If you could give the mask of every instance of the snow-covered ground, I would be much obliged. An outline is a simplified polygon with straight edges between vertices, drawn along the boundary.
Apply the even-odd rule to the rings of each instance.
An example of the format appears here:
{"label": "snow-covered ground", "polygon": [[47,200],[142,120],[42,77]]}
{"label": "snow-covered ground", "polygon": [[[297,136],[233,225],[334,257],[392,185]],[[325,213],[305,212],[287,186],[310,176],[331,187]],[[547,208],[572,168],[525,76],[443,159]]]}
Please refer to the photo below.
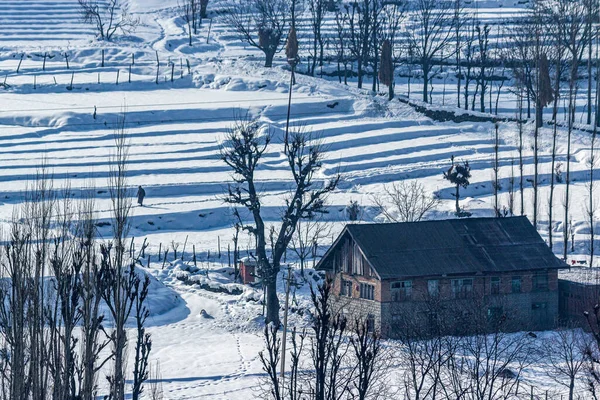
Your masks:
{"label": "snow-covered ground", "polygon": [[[209,291],[178,279],[188,267],[158,260],[158,251],[177,242],[189,265],[193,247],[199,256],[199,268],[208,270],[210,285],[226,284],[227,247],[233,234],[230,208],[220,200],[231,173],[219,158],[219,145],[236,115],[247,112],[271,125],[276,134],[259,175],[268,223],[275,223],[291,177],[287,172],[281,146],[287,108],[289,73],[280,59],[274,69],[263,69],[259,52],[241,43],[216,17],[209,32],[206,20],[192,46],[188,46],[185,25],[177,11],[177,0],[129,0],[130,9],[143,23],[135,33],[110,43],[96,42],[92,30],[78,19],[76,0],[0,1],[0,80],[9,86],[0,90],[0,221],[8,224],[37,168],[44,162],[53,173],[57,188],[67,179],[75,190],[95,188],[100,220],[109,219],[110,200],[106,191],[109,155],[113,146],[113,128],[119,114],[125,109],[130,147],[129,182],[131,186],[143,185],[148,196],[143,207],[134,208],[132,233],[138,243],[149,241],[150,271],[156,278],[149,329],[153,339],[152,360],[160,362],[164,391],[169,399],[244,399],[253,396],[258,376],[262,373],[257,353],[262,349],[260,293],[245,287],[243,295]],[[419,179],[428,192],[437,194],[443,202],[430,217],[452,217],[453,207],[452,189],[441,175],[453,157],[471,162],[473,179],[468,189],[462,191],[462,207],[477,216],[492,215],[493,124],[489,123],[437,123],[416,112],[411,106],[331,81],[298,75],[293,97],[292,122],[318,133],[326,147],[326,158],[319,179],[325,180],[340,171],[343,177],[339,189],[329,197],[327,220],[334,236],[346,221],[345,208],[352,199],[362,204],[364,221],[377,218],[372,197],[383,192],[383,185],[401,180]],[[579,130],[574,134],[572,170],[572,217],[577,247],[573,259],[586,259],[585,185],[590,138]],[[501,123],[499,156],[503,206],[508,202],[507,187],[512,168],[518,176],[517,127],[512,123]],[[540,233],[547,238],[547,194],[550,176],[551,129],[542,128]],[[521,1],[475,1],[483,18],[494,21],[523,14]],[[443,77],[435,78],[433,96],[435,105],[455,103],[453,83],[448,79],[448,91],[442,91]],[[526,126],[525,173],[528,180],[533,174],[532,126]],[[541,387],[548,385],[541,365],[528,371],[524,379]],[[499,113],[514,117],[515,99],[506,91],[500,100]],[[556,194],[555,238],[562,230],[560,209],[563,190],[560,184]],[[566,163],[566,132],[560,131],[559,162]],[[526,181],[526,213],[532,215],[532,185]],[[398,79],[396,91],[401,96],[408,92],[407,80]],[[300,302],[307,302],[307,285],[297,293]],[[412,81],[413,99],[419,98],[419,82]],[[251,241],[243,235],[240,247],[248,250]],[[99,233],[108,238],[110,227],[103,227]],[[562,253],[562,245],[556,241],[555,252]]]}

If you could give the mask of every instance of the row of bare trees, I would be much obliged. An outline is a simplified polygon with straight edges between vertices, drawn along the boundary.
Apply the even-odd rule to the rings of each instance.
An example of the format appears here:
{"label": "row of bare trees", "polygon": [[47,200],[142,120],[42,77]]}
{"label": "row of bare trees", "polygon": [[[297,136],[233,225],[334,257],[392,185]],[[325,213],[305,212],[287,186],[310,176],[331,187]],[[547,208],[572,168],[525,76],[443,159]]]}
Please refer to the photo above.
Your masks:
{"label": "row of bare trees", "polygon": [[[112,203],[113,239],[107,242],[97,240],[94,193],[90,191],[78,200],[68,184],[60,189],[54,188],[52,176],[46,167],[40,169],[23,205],[15,209],[13,220],[3,238],[5,244],[0,258],[0,266],[3,279],[0,283],[0,343],[2,356],[0,363],[0,395],[2,399],[96,399],[101,372],[106,373],[109,399],[123,400],[129,392],[134,399],[140,398],[150,371],[148,362],[152,341],[144,326],[149,313],[147,305],[149,278],[135,269],[138,258],[126,245],[131,204],[126,178],[127,148],[123,117],[118,123],[115,151],[111,157],[108,187]],[[131,317],[135,322],[137,338],[133,366],[133,388],[126,389],[128,336],[126,326]]]}
{"label": "row of bare trees", "polygon": [[294,400],[311,399],[317,400],[336,399],[357,399],[362,400],[383,398],[389,390],[386,380],[391,360],[378,332],[374,331],[368,321],[357,318],[349,320],[332,307],[333,295],[332,281],[327,280],[316,288],[311,287],[312,319],[308,327],[300,330],[294,328],[291,333],[291,343],[289,369],[287,373],[280,367],[287,355],[282,353],[285,349],[278,335],[278,329],[272,324],[265,327],[265,349],[259,354],[265,375],[260,384],[261,398],[277,400],[290,399]]}
{"label": "row of bare trees", "polygon": [[[385,341],[369,321],[350,314],[340,314],[340,300],[334,296],[334,282],[327,280],[311,290],[311,318],[307,328],[292,328],[287,355],[277,328],[271,324],[264,329],[265,349],[259,354],[265,375],[260,378],[259,395],[267,399],[341,399],[385,399],[389,398],[463,400],[554,398],[562,396],[566,399],[596,398],[600,387],[598,329],[599,307],[587,314],[592,335],[578,328],[560,328],[542,337],[524,332],[507,333],[512,323],[510,314],[475,298],[461,306],[454,303],[449,307],[437,299],[431,298],[422,303],[402,304],[392,311],[395,316],[390,325],[396,341]],[[557,385],[553,388],[534,388],[528,380],[527,373],[534,365],[542,365],[545,376]]]}

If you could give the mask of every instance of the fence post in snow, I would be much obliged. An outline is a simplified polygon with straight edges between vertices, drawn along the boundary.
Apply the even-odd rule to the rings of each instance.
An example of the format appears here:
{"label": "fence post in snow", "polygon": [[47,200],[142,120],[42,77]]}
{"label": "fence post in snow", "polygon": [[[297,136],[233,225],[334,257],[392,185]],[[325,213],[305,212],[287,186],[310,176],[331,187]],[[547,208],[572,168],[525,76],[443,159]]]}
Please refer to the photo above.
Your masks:
{"label": "fence post in snow", "polygon": [[208,33],[207,38],[207,42],[206,42],[208,45],[209,41],[211,32],[212,24],[212,17],[210,20]]}
{"label": "fence post in snow", "polygon": [[16,72],[18,75],[22,62],[24,57],[24,53],[22,53],[18,65]]}
{"label": "fence post in snow", "polygon": [[119,83],[119,76],[120,70],[117,69],[116,82],[117,87]]}
{"label": "fence post in snow", "polygon": [[100,72],[98,72],[97,79],[97,83],[100,84]]}
{"label": "fence post in snow", "polygon": [[36,87],[36,75],[34,75],[33,77],[34,79],[33,88],[35,91]]}
{"label": "fence post in snow", "polygon": [[68,90],[72,90],[73,88],[74,72],[72,72],[72,74],[70,84],[67,88]]}
{"label": "fence post in snow", "polygon": [[135,55],[136,54],[132,53],[132,61],[131,65],[135,65]]}
{"label": "fence post in snow", "polygon": [[183,262],[186,247],[188,239],[188,235],[186,235],[186,237],[183,248],[182,252],[181,259]]}
{"label": "fence post in snow", "polygon": [[221,256],[221,247],[220,236],[218,236],[218,257],[220,260]]}
{"label": "fence post in snow", "polygon": [[129,68],[128,82],[131,83],[131,75],[132,65],[130,65]]}
{"label": "fence post in snow", "polygon": [[162,267],[162,269],[164,269],[166,261],[167,261],[167,256],[169,251],[168,247],[165,251]]}
{"label": "fence post in snow", "polygon": [[186,62],[188,70],[188,75],[191,75],[191,68],[190,64],[189,59],[186,58]]}
{"label": "fence post in snow", "polygon": [[158,84],[159,78],[159,67],[160,65],[159,60],[158,51],[156,51],[157,68],[156,77],[156,82],[154,83]]}
{"label": "fence post in snow", "polygon": [[162,243],[159,243],[158,259],[159,263],[161,261],[162,257],[161,251]]}
{"label": "fence post in snow", "polygon": [[45,71],[46,61],[47,56],[47,52],[45,52],[43,58],[43,71]]}
{"label": "fence post in snow", "polygon": [[195,245],[193,245],[193,262],[195,267],[197,267],[197,260],[195,248]]}
{"label": "fence post in snow", "polygon": [[66,65],[67,69],[70,69],[69,64],[69,59],[68,61],[69,56],[68,53],[65,52],[64,57],[65,57]]}
{"label": "fence post in snow", "polygon": [[174,62],[171,62],[171,82],[175,81],[174,80]]}

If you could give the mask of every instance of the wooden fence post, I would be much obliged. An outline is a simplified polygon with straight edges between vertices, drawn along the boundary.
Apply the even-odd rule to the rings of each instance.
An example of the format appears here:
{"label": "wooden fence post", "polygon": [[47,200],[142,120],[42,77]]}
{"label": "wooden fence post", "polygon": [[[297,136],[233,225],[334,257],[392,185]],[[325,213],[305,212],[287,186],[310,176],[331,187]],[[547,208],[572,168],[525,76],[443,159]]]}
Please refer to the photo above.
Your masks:
{"label": "wooden fence post", "polygon": [[23,53],[20,58],[16,72],[18,74],[20,70],[21,65],[24,57],[24,53]]}
{"label": "wooden fence post", "polygon": [[211,32],[212,24],[212,20],[213,22],[212,17],[210,20],[208,33],[207,38],[207,42],[206,42],[208,45],[209,41]]}
{"label": "wooden fence post", "polygon": [[105,66],[104,59],[104,49],[102,49],[101,52],[101,67],[104,67]]}
{"label": "wooden fence post", "polygon": [[159,67],[160,65],[159,60],[158,51],[156,51],[157,66],[156,79],[156,84],[158,84],[159,78]]}

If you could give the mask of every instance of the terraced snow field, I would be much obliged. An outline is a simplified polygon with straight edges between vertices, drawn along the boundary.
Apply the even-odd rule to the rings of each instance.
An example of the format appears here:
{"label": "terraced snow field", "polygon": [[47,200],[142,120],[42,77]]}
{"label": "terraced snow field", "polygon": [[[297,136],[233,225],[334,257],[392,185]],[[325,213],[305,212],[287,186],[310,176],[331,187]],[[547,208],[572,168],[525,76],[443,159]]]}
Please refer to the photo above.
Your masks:
{"label": "terraced snow field", "polygon": [[[162,266],[157,257],[158,246],[187,243],[188,254],[193,245],[204,258],[231,243],[231,210],[221,199],[232,175],[220,159],[219,148],[236,115],[249,114],[269,126],[275,136],[258,173],[268,224],[275,224],[291,182],[281,144],[287,111],[289,76],[284,59],[278,58],[274,69],[261,68],[260,53],[240,43],[234,34],[215,16],[207,43],[209,24],[206,20],[191,48],[175,0],[130,0],[131,11],[143,22],[135,34],[112,43],[95,42],[93,30],[79,20],[75,0],[0,1],[0,85],[0,124],[0,222],[9,223],[37,169],[43,164],[53,173],[57,190],[68,179],[77,196],[91,189],[97,194],[98,218],[104,223],[110,218],[110,200],[106,190],[109,157],[114,148],[114,126],[121,112],[126,111],[126,127],[130,146],[129,185],[143,185],[148,195],[144,206],[133,209],[132,232],[137,244],[147,238],[152,256],[150,270],[171,292],[173,307],[151,317],[152,360],[160,360],[164,390],[168,399],[248,399],[255,395],[256,382],[262,373],[257,355],[262,346],[259,318],[262,308],[240,296],[214,294],[176,281],[177,265]],[[462,194],[461,205],[476,216],[492,215],[492,165],[494,153],[493,124],[434,122],[400,101],[387,102],[384,97],[330,80],[299,75],[293,94],[292,124],[312,131],[325,147],[325,162],[316,181],[324,181],[340,172],[342,179],[339,189],[329,197],[327,219],[334,235],[346,221],[346,207],[352,199],[361,203],[363,220],[379,220],[372,196],[382,194],[385,184],[418,178],[428,192],[440,196],[442,203],[431,217],[453,217],[453,190],[441,176],[453,157],[471,162],[473,182]],[[573,222],[576,234],[576,250],[572,258],[585,258],[587,227],[584,214],[589,134],[577,130],[574,135],[573,179]],[[501,204],[507,205],[510,176],[518,175],[517,132],[515,123],[500,123]],[[523,13],[518,2],[477,1],[482,17],[494,22]],[[531,181],[533,172],[532,125],[525,126],[525,212],[531,216]],[[546,199],[550,176],[551,129],[541,129],[541,198]],[[434,104],[455,102],[451,78],[444,91],[442,74],[434,80]],[[514,98],[505,87],[499,105],[501,115],[514,116]],[[562,231],[559,212],[563,186],[557,188],[555,237]],[[559,162],[566,163],[566,132],[559,131]],[[545,199],[540,207],[540,232],[545,236],[548,228]],[[408,81],[399,77],[396,90],[401,97],[408,92]],[[525,379],[539,384],[541,377],[536,366]],[[412,81],[412,99],[420,98],[418,82]],[[98,229],[103,238],[110,236],[110,226]],[[243,246],[250,249],[251,240],[244,235]],[[43,53],[51,55],[43,69]],[[333,63],[325,65],[326,72],[336,69]],[[215,318],[205,319],[202,309]]]}

